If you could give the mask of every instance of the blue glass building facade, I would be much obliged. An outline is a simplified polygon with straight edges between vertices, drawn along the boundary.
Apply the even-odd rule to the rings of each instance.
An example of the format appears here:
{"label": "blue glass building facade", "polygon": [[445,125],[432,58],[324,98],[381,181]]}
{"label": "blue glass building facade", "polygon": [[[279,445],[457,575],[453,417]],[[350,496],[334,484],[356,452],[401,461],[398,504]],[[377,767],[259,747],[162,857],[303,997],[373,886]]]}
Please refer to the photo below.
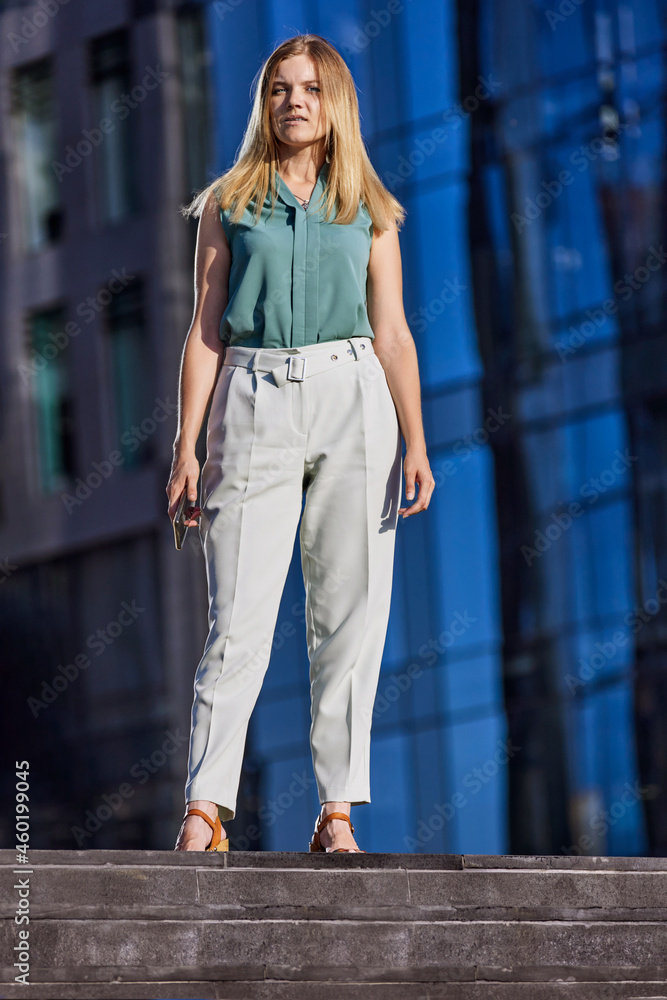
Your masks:
{"label": "blue glass building facade", "polygon": [[501,393],[516,416],[510,436],[493,440],[500,533],[506,706],[511,730],[522,747],[512,775],[509,805],[513,850],[629,855],[663,851],[664,780],[660,777],[664,619],[665,598],[664,495],[665,390],[667,371],[664,334],[658,325],[664,299],[663,184],[664,5],[647,1],[638,5],[607,3],[562,6],[480,3],[477,8],[480,44],[469,50],[469,74],[479,69],[503,80],[503,92],[488,116],[473,121],[470,224],[476,275],[477,322],[487,385]]}

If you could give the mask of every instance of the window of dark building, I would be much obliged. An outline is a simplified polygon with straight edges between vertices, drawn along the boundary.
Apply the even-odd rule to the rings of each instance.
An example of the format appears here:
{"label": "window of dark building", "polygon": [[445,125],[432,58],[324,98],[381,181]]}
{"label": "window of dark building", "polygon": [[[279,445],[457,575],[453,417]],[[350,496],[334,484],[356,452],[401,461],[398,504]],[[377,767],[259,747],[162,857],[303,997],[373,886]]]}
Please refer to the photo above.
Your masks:
{"label": "window of dark building", "polygon": [[53,82],[53,69],[50,57],[15,69],[12,81],[12,117],[18,162],[16,176],[20,178],[23,221],[23,241],[26,249],[37,249],[60,239],[62,225],[62,213],[59,184],[54,170],[56,117],[54,107]]}
{"label": "window of dark building", "polygon": [[74,433],[74,418],[70,375],[65,354],[59,349],[66,320],[63,307],[35,313],[29,321],[29,327],[33,398],[36,428],[37,457],[41,489],[45,492],[52,492],[63,488],[75,476]]}
{"label": "window of dark building", "polygon": [[115,295],[107,309],[106,320],[107,342],[107,370],[112,383],[115,433],[115,447],[122,453],[124,468],[133,468],[150,461],[155,453],[154,435],[157,423],[150,417],[155,405],[152,393],[152,379],[147,327],[144,306],[144,285],[141,278],[136,277],[131,285]]}
{"label": "window of dark building", "polygon": [[183,133],[186,192],[188,196],[209,181],[207,171],[212,158],[212,142],[213,130],[210,118],[210,94],[209,69],[211,54],[206,41],[204,18],[206,9],[200,4],[186,4],[177,11],[177,25],[180,57]]}
{"label": "window of dark building", "polygon": [[96,167],[96,182],[101,215],[105,221],[116,222],[138,211],[138,189],[136,173],[136,143],[138,128],[136,112],[127,99],[131,89],[131,63],[128,30],[122,29],[92,40],[90,47],[90,66],[94,123],[102,132],[104,137],[97,150]]}

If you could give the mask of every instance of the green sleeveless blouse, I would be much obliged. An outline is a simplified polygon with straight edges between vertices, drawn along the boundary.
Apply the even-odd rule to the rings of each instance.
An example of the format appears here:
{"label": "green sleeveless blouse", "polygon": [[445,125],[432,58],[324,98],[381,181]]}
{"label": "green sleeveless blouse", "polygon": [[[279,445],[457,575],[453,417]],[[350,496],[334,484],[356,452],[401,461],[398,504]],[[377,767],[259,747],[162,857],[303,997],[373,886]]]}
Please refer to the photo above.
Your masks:
{"label": "green sleeveless blouse", "polygon": [[[329,163],[325,162],[321,168],[307,208],[303,207],[277,173],[278,191],[272,217],[270,190],[267,194],[258,223],[253,225],[254,201],[250,201],[238,223],[233,225],[228,218],[232,209],[220,210],[220,216],[231,252],[228,303],[221,318],[219,334],[224,344],[271,348],[300,347],[319,342],[365,336],[374,339],[366,308],[367,269],[374,226],[367,208],[361,202],[356,219],[346,226],[325,221],[323,207]],[[337,215],[334,207],[331,219]]]}

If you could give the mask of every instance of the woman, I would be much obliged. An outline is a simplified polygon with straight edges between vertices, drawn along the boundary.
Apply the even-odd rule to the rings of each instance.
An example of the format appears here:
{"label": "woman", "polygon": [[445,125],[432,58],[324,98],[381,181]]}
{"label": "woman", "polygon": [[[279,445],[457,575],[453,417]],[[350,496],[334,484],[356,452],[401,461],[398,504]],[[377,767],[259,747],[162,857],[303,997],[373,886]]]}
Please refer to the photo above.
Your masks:
{"label": "woman", "polygon": [[[189,525],[198,525],[207,567],[210,630],[195,677],[184,819],[176,843],[176,850],[227,850],[228,842],[222,823],[233,818],[248,722],[262,685],[305,492],[300,534],[311,686],[311,750],[321,809],[309,850],[358,851],[349,814],[351,805],[370,802],[369,761],[371,719],[388,619],[397,520],[428,508],[434,482],[425,450],[416,349],[404,316],[398,230],[406,213],[373,171],[361,137],[356,88],[343,58],[321,35],[294,36],[275,49],[262,68],[246,133],[234,166],[203,191],[183,211],[200,216],[196,252],[195,307],[181,362],[179,423],[167,492],[172,519],[183,488],[194,505],[199,472],[194,448],[209,401],[206,460],[202,469],[201,512],[191,506]],[[401,508],[401,432],[407,445],[403,468],[409,506]]]}

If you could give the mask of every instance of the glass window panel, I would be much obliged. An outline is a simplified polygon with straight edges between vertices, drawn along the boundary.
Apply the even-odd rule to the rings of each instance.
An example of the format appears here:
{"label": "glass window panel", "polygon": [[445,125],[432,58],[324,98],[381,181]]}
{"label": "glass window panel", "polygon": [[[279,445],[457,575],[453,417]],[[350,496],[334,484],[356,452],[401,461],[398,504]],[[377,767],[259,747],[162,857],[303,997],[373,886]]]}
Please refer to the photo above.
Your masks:
{"label": "glass window panel", "polygon": [[634,717],[634,698],[632,684],[628,682],[617,684],[603,694],[605,715],[601,728],[605,738],[602,743],[609,788],[606,805],[609,815],[606,821],[609,826],[607,837],[609,853],[613,856],[641,856],[647,854],[646,829],[643,805],[646,789],[638,779],[636,745],[633,733]]}
{"label": "glass window panel", "polygon": [[567,354],[562,361],[553,363],[565,366],[563,370],[563,409],[567,411],[575,411],[584,407],[616,405],[622,389],[623,373],[622,357],[618,346],[600,346],[588,353],[582,351],[575,355]]}
{"label": "glass window panel", "polygon": [[636,416],[636,437],[637,450],[640,457],[636,470],[638,493],[639,517],[642,528],[639,550],[640,574],[640,593],[644,600],[662,595],[667,585],[663,582],[667,577],[667,519],[664,514],[667,509],[667,400],[655,399]]}
{"label": "glass window panel", "polygon": [[525,525],[530,537],[525,539],[524,544],[534,545],[535,539],[533,533],[538,530],[544,530],[551,511],[557,508],[561,501],[568,500],[566,482],[566,470],[564,466],[565,448],[565,434],[562,425],[540,429],[527,429],[523,438],[526,472],[530,494],[530,509],[535,520],[534,525]]}
{"label": "glass window panel", "polygon": [[253,731],[255,739],[254,751],[260,754],[269,756],[276,751],[293,748],[295,744],[308,744],[309,724],[309,710],[303,699],[297,695],[279,699],[268,697],[261,692],[254,713],[256,717]]}
{"label": "glass window panel", "polygon": [[[304,755],[283,760],[265,759],[261,782],[262,802],[258,811],[262,832],[262,848],[269,851],[307,851],[309,842],[319,810],[316,785],[310,755]],[[356,814],[354,818],[356,836]]]}
{"label": "glass window panel", "polygon": [[[434,810],[434,804],[441,801],[441,793],[445,785],[444,774],[448,767],[443,761],[443,736],[441,728],[429,728],[416,731],[412,739],[413,751],[413,773],[411,777],[414,808],[413,817],[430,816]],[[446,851],[448,841],[446,825],[440,830],[433,830],[434,836],[427,842],[412,844],[409,838],[418,839],[418,834],[413,819],[401,846],[396,849],[408,853],[437,853]]]}
{"label": "glass window panel", "polygon": [[449,730],[448,771],[448,786],[437,801],[440,805],[448,807],[441,814],[445,820],[447,833],[447,851],[453,853],[480,854],[496,854],[505,853],[503,845],[507,844],[506,811],[507,792],[509,777],[509,763],[521,750],[513,751],[507,743],[506,721],[503,714],[455,724]]}
{"label": "glass window panel", "polygon": [[457,614],[464,621],[455,642],[457,654],[467,646],[493,641],[498,635],[499,597],[497,576],[493,569],[497,555],[497,529],[496,514],[492,502],[492,459],[488,446],[469,452],[469,460],[440,488],[433,491],[429,507],[431,519],[432,542],[435,546],[435,564],[443,567],[440,584],[441,596],[435,625],[438,631],[451,628]]}
{"label": "glass window panel", "polygon": [[604,499],[619,493],[627,493],[631,487],[634,463],[632,453],[627,445],[624,411],[616,409],[584,420],[569,422],[563,428],[565,451],[563,464],[567,479],[565,499],[579,502],[586,509],[591,508]]}
{"label": "glass window panel", "polygon": [[[409,713],[412,719],[432,718],[437,711],[443,700],[440,691],[442,673],[448,669],[448,665],[442,654],[435,650],[429,652],[429,659],[415,659],[420,672],[415,671],[408,693],[410,709]],[[376,705],[378,712],[382,712],[384,708],[383,702],[377,700]]]}
{"label": "glass window panel", "polygon": [[[550,189],[555,195],[548,209],[549,245],[552,257],[553,307],[554,316],[564,316],[587,341],[609,338],[618,328],[616,313],[603,311],[599,323],[592,321],[589,312],[599,308],[604,299],[614,299],[613,280],[604,228],[605,224],[596,195],[598,184],[596,161],[600,155],[589,137],[582,144],[593,159],[582,153],[577,144],[571,140],[564,146],[550,149],[545,166],[545,176],[556,185]],[[591,321],[594,327],[590,332],[582,325]]]}
{"label": "glass window panel", "polygon": [[408,655],[413,654],[423,642],[426,642],[432,631],[433,614],[438,601],[437,588],[430,573],[432,554],[430,547],[430,540],[423,522],[418,522],[418,517],[407,519],[403,526],[399,517],[396,559],[397,565],[419,565],[424,568],[422,573],[411,577],[409,587],[404,591],[405,599],[404,611],[406,636],[408,644]]}
{"label": "glass window panel", "polygon": [[427,385],[480,374],[480,361],[476,345],[469,333],[474,324],[472,313],[472,290],[467,249],[466,216],[467,188],[461,183],[451,183],[432,191],[426,190],[416,194],[412,207],[412,240],[420,249],[420,258],[412,259],[404,254],[406,298],[406,317],[420,351],[423,383]]}
{"label": "glass window panel", "polygon": [[204,31],[205,6],[201,5],[196,7],[187,7],[180,11],[177,19],[182,83],[182,108],[184,131],[184,150],[186,170],[186,187],[190,193],[204,186],[208,181],[208,171],[212,153],[210,111],[210,92],[208,69],[210,64],[211,54]]}
{"label": "glass window panel", "polygon": [[572,562],[572,586],[577,617],[583,620],[598,616],[609,616],[620,619],[625,612],[633,606],[634,582],[632,568],[632,550],[631,513],[628,502],[623,500],[591,508],[579,519],[574,520],[569,532],[576,557]]}
{"label": "glass window panel", "polygon": [[131,87],[129,44],[127,32],[123,30],[92,40],[90,51],[92,86],[93,118],[97,124],[105,118],[113,126],[104,131],[104,138],[97,150],[98,188],[103,220],[115,222],[137,210],[138,202],[135,172],[137,129],[137,108],[128,104],[127,97]]}
{"label": "glass window panel", "polygon": [[360,847],[373,852],[407,852],[403,837],[411,833],[415,822],[407,742],[403,735],[397,736],[375,736],[371,743],[370,773],[372,806],[360,807],[354,811],[352,817],[355,828],[354,837]]}
{"label": "glass window panel", "polygon": [[589,627],[586,622],[582,623],[581,631],[573,633],[567,640],[569,656],[563,651],[562,665],[563,669],[562,687],[566,702],[593,697],[598,689],[605,688],[621,679],[626,679],[632,669],[635,652],[635,640],[631,620],[624,615],[610,616],[603,628]]}
{"label": "glass window panel", "polygon": [[65,322],[64,309],[56,309],[34,315],[30,321],[32,356],[35,362],[32,377],[32,388],[37,427],[38,460],[41,489],[45,492],[53,492],[64,487],[75,474],[75,453],[74,439],[75,431],[72,394],[66,357],[57,350],[52,334],[62,333]]}
{"label": "glass window panel", "polygon": [[[579,69],[573,67],[575,73],[566,75],[558,69],[551,77],[545,69],[543,88],[540,92],[542,124],[545,141],[560,139],[564,134],[568,136],[571,142],[580,122],[584,119],[588,125],[592,108],[596,108],[599,98],[599,89],[596,79],[591,73],[591,50],[585,51],[581,48],[582,65]],[[563,58],[562,32],[554,31],[553,36],[558,58]]]}
{"label": "glass window panel", "polygon": [[59,238],[61,234],[62,212],[60,201],[60,187],[52,164],[56,158],[55,141],[56,115],[53,98],[52,66],[49,58],[14,70],[13,114],[18,162],[17,176],[21,179],[23,198],[24,238],[27,249],[36,249]]}
{"label": "glass window panel", "polygon": [[123,468],[131,469],[150,461],[155,453],[154,433],[159,425],[150,416],[156,404],[152,392],[154,382],[151,363],[151,355],[143,307],[144,294],[141,279],[135,278],[133,284],[115,295],[108,306],[107,315],[108,347],[110,355],[110,374],[112,379],[116,430],[115,448],[121,452]]}
{"label": "glass window panel", "polygon": [[[401,5],[400,13],[396,14],[396,38],[403,46],[403,76],[406,92],[402,99],[411,119],[418,120],[430,115],[439,115],[458,100],[456,27],[455,23],[456,7],[451,3],[443,3],[438,0],[420,0],[419,6],[409,4]],[[440,45],[433,45],[432,40],[435,35],[440,39]]]}
{"label": "glass window panel", "polygon": [[[91,711],[91,724],[100,727],[119,725],[127,713],[130,702],[136,706],[138,696],[150,698],[152,715],[160,715],[158,697],[164,682],[164,674],[160,664],[158,612],[154,571],[155,561],[152,539],[144,538],[112,547],[99,548],[82,563],[85,597],[81,609],[81,629],[79,648],[89,657],[90,665],[83,675]],[[114,699],[117,707],[115,723],[113,717]],[[132,715],[139,709],[131,708]]]}
{"label": "glass window panel", "polygon": [[480,716],[502,712],[503,702],[502,684],[496,657],[490,654],[473,658],[455,659],[450,661],[442,672],[442,684],[444,691],[445,703],[442,707],[453,715],[474,713]]}

